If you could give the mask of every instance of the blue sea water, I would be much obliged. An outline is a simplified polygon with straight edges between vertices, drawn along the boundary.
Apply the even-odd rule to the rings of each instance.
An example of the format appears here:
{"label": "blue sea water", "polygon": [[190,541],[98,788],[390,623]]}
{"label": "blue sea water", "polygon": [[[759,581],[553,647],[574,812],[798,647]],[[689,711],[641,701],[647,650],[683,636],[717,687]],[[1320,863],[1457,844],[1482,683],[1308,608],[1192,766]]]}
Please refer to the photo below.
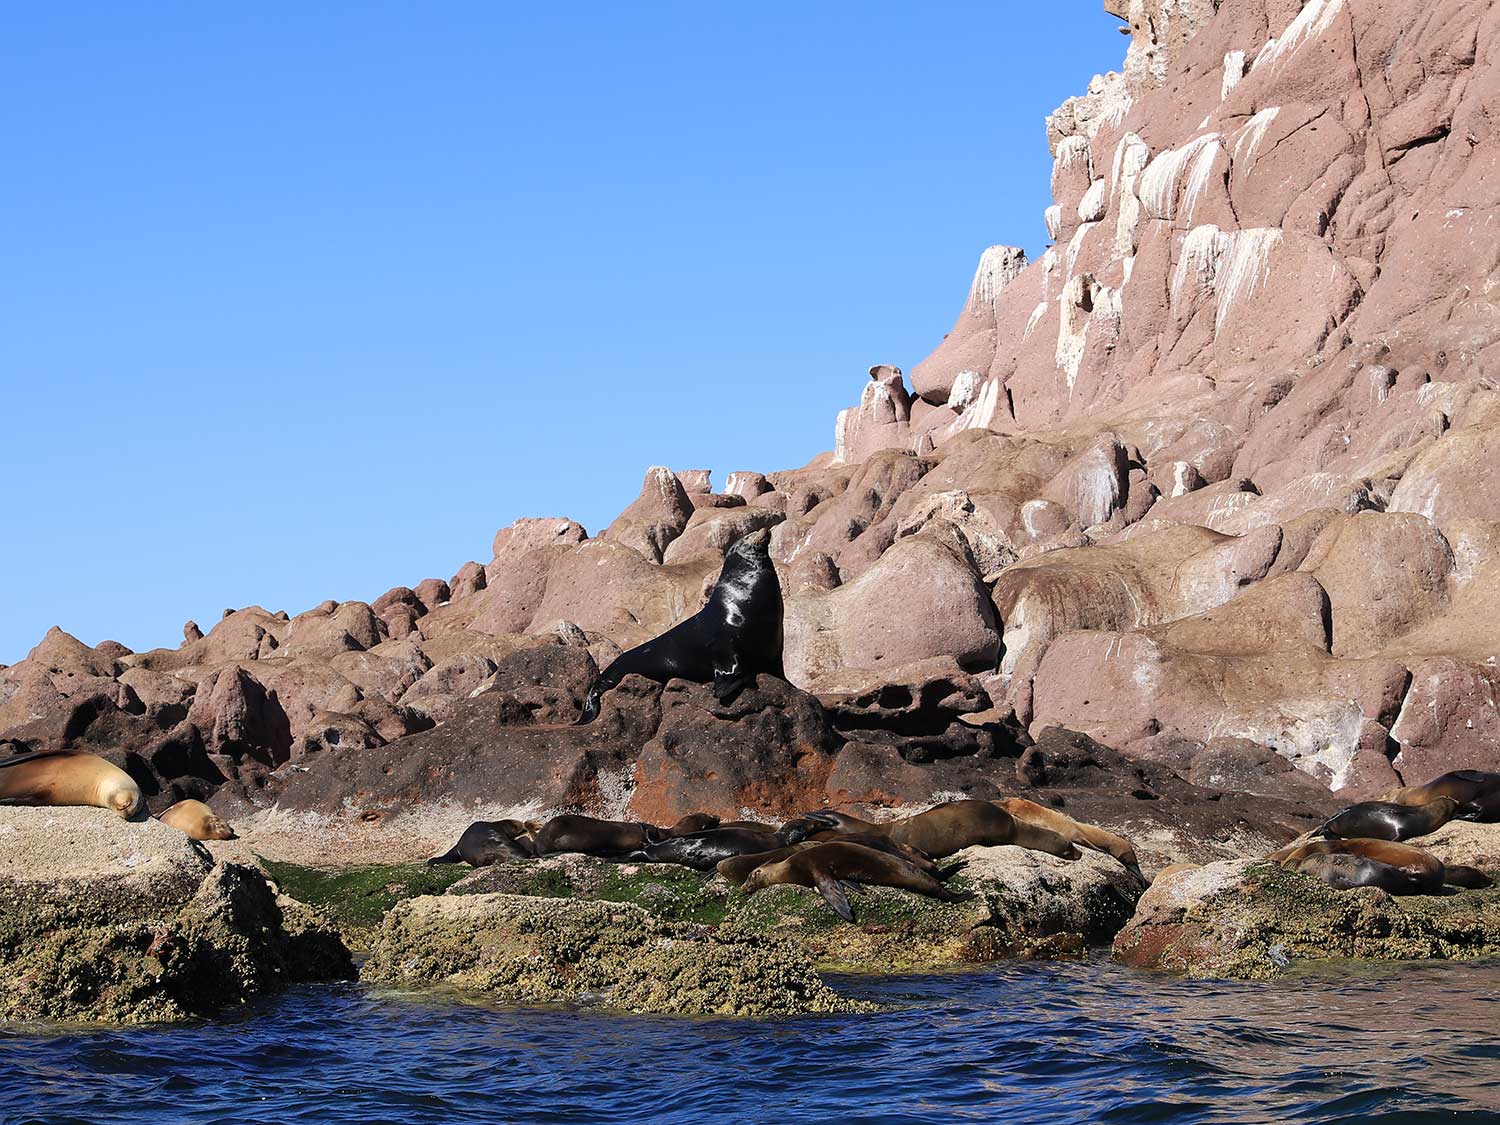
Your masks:
{"label": "blue sea water", "polygon": [[631,1017],[585,1009],[517,1010],[346,985],[299,988],[215,1022],[194,1026],[81,1033],[11,1026],[0,1031],[0,1123],[244,1123],[673,1122],[1037,1122],[1500,1122],[1500,968],[1497,964],[1422,964],[1341,969],[1265,984],[1196,982],[1132,972],[1098,960],[1078,963],[1022,963],[930,977],[839,979],[836,987],[893,1006],[881,1014],[770,1021]]}

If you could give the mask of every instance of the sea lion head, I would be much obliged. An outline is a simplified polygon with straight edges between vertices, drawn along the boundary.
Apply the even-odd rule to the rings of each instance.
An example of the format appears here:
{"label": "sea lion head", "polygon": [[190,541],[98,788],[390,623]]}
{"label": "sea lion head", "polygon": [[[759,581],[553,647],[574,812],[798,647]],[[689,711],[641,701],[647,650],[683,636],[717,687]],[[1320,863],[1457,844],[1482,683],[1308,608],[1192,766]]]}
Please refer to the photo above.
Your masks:
{"label": "sea lion head", "polygon": [[111,809],[123,818],[128,819],[134,816],[140,811],[143,801],[141,792],[137,783],[126,775],[123,780],[112,778],[106,783],[100,795],[102,806]]}

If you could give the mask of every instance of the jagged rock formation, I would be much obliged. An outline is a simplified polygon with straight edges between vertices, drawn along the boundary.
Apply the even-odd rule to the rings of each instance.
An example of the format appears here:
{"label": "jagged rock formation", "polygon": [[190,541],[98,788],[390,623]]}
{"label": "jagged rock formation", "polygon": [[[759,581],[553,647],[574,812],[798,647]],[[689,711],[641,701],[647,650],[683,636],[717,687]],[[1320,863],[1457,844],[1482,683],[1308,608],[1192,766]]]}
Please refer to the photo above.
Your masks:
{"label": "jagged rock formation", "polygon": [[[807,801],[889,803],[1053,785],[1031,743],[1062,727],[1088,736],[1095,819],[1160,833],[1162,859],[1189,845],[1184,808],[1212,793],[1239,793],[1258,822],[1289,834],[1336,789],[1359,796],[1463,766],[1500,769],[1500,491],[1492,479],[1500,462],[1500,168],[1500,8],[1482,0],[1446,0],[1400,13],[1366,0],[1110,0],[1132,35],[1124,68],[1058,108],[1046,126],[1055,159],[1047,226],[1056,243],[1034,263],[1010,246],[985,250],[952,333],[910,373],[878,364],[836,424],[836,448],[795,471],[732,473],[719,493],[705,470],[650,469],[638,499],[599,537],[568,519],[522,519],[496,535],[492,560],[356,602],[325,603],[296,616],[241,608],[205,632],[189,622],[181,648],[136,654],[111,641],[91,648],[56,630],[0,679],[0,736],[18,748],[81,745],[112,757],[142,780],[153,808],[185,798],[386,818],[412,802],[586,807],[661,819],[692,804],[779,813]],[[768,527],[786,595],[787,687],[760,684],[730,710],[696,690],[626,681],[588,732],[565,729],[595,668],[696,610],[735,538]],[[1128,796],[1146,774],[1177,803]],[[1217,841],[1246,838],[1230,817]]]}

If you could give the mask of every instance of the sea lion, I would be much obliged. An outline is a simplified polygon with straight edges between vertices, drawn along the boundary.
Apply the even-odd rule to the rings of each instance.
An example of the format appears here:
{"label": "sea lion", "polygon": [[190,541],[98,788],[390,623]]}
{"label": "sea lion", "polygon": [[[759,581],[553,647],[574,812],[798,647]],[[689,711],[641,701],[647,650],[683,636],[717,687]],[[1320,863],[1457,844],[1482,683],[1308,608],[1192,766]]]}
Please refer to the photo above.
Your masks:
{"label": "sea lion", "polygon": [[1399,788],[1380,796],[1380,801],[1406,805],[1424,805],[1439,797],[1450,797],[1459,803],[1457,818],[1484,822],[1500,820],[1500,773],[1466,770],[1448,772],[1424,785]]}
{"label": "sea lion", "polygon": [[721,826],[720,818],[716,815],[705,813],[694,813],[680,818],[668,831],[670,836],[680,836],[713,829]]}
{"label": "sea lion", "polygon": [[1284,869],[1295,870],[1308,856],[1338,854],[1358,856],[1394,867],[1414,879],[1421,890],[1407,893],[1437,893],[1445,882],[1445,865],[1430,853],[1404,843],[1373,839],[1324,839],[1290,845],[1272,853],[1269,858]]}
{"label": "sea lion", "polygon": [[1297,872],[1319,879],[1335,889],[1347,890],[1365,886],[1374,886],[1396,895],[1413,895],[1426,893],[1427,888],[1423,881],[1392,865],[1360,855],[1335,853],[1320,853],[1306,856],[1294,867]]}
{"label": "sea lion", "polygon": [[649,845],[668,838],[667,830],[640,822],[626,822],[603,820],[585,816],[568,814],[552,818],[533,835],[534,851],[537,856],[565,853],[581,853],[609,859],[624,858],[640,851]]}
{"label": "sea lion", "polygon": [[848,884],[879,885],[897,887],[947,902],[961,902],[976,898],[975,892],[955,892],[906,861],[890,854],[843,841],[832,841],[799,850],[783,859],[759,864],[747,877],[740,888],[747,895],[771,885],[792,884],[815,888],[842,919],[854,923],[855,916],[847,896]]}
{"label": "sea lion", "polygon": [[772,831],[738,828],[720,828],[697,833],[664,839],[642,847],[628,858],[648,862],[673,863],[705,871],[713,869],[722,860],[738,856],[776,850],[792,843]]}
{"label": "sea lion", "polygon": [[427,865],[465,862],[474,867],[488,866],[505,860],[535,857],[534,833],[542,826],[538,823],[507,819],[494,822],[475,822],[465,829],[458,841],[447,853],[427,859]]}
{"label": "sea lion", "polygon": [[798,842],[824,827],[832,827],[848,833],[868,833],[881,836],[911,847],[935,859],[943,858],[970,846],[994,846],[1012,844],[1067,858],[1076,858],[1078,853],[1069,840],[1048,828],[1025,823],[991,802],[980,800],[959,800],[940,804],[922,813],[889,822],[873,823],[839,813],[822,810],[807,814],[783,826],[782,834],[786,843]]}
{"label": "sea lion", "polygon": [[715,698],[728,703],[758,671],[782,676],[782,594],[768,551],[769,532],[763,529],[740,538],[730,549],[705,607],[659,636],[623,653],[600,674],[588,692],[578,724],[588,724],[598,716],[602,695],[631,673],[664,683],[675,677],[702,683],[712,681]]}
{"label": "sea lion", "polygon": [[0,803],[51,806],[93,806],[110,809],[127,820],[141,810],[143,801],[139,785],[124,771],[99,756],[81,751],[46,751],[0,759]]}
{"label": "sea lion", "polygon": [[200,841],[233,839],[237,837],[231,826],[204,803],[196,800],[188,799],[176,803],[157,816],[159,821],[183,832],[193,839]]}
{"label": "sea lion", "polygon": [[765,863],[778,862],[799,851],[816,845],[804,842],[766,852],[750,853],[721,860],[716,866],[717,872],[727,880],[737,886],[741,886],[754,870]]}
{"label": "sea lion", "polygon": [[1451,797],[1438,797],[1422,805],[1373,801],[1357,803],[1340,812],[1314,831],[1313,835],[1340,838],[1365,838],[1398,841],[1428,835],[1457,815],[1459,803]]}
{"label": "sea lion", "polygon": [[1059,811],[1020,797],[996,799],[992,802],[1009,813],[1019,821],[1054,832],[1074,843],[1111,855],[1137,876],[1143,878],[1135,851],[1129,840],[1098,826],[1078,821]]}
{"label": "sea lion", "polygon": [[862,832],[846,832],[835,828],[809,833],[803,841],[815,843],[839,841],[852,843],[897,856],[940,880],[944,880],[964,867],[962,863],[941,867],[931,859],[915,849],[880,835]]}

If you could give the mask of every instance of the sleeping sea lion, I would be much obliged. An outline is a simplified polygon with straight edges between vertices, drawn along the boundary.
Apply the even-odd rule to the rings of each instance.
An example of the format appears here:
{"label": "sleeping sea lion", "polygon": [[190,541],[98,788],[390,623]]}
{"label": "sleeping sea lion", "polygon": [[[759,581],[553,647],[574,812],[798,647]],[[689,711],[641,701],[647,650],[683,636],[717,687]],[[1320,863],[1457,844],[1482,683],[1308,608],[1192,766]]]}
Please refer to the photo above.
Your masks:
{"label": "sleeping sea lion", "polygon": [[1023,823],[1050,830],[1070,841],[1113,856],[1137,876],[1143,878],[1135,851],[1129,840],[1098,826],[1078,821],[1059,811],[1019,797],[1007,797],[992,802]]}
{"label": "sleeping sea lion", "polygon": [[1412,877],[1422,889],[1413,893],[1437,893],[1445,883],[1467,887],[1491,885],[1488,877],[1470,867],[1459,865],[1448,867],[1428,852],[1404,843],[1373,839],[1324,839],[1290,845],[1272,853],[1269,859],[1285,869],[1294,870],[1310,855],[1341,854],[1359,856],[1394,867]]}
{"label": "sleeping sea lion", "polygon": [[716,815],[705,813],[693,813],[685,816],[680,819],[668,829],[669,836],[679,836],[714,829],[721,826],[720,818]]}
{"label": "sleeping sea lion", "polygon": [[787,843],[798,842],[823,827],[834,827],[846,832],[879,835],[913,848],[935,859],[946,857],[969,846],[994,846],[1012,844],[1070,859],[1078,854],[1071,842],[1050,829],[1025,823],[991,802],[980,800],[959,800],[940,804],[922,813],[889,822],[873,823],[830,811],[819,811],[807,814],[783,826],[782,833]]}
{"label": "sleeping sea lion", "polygon": [[201,801],[187,799],[176,803],[157,816],[158,820],[187,834],[190,838],[200,841],[233,839],[237,837],[231,826]]}
{"label": "sleeping sea lion", "polygon": [[465,829],[458,841],[447,853],[427,859],[427,865],[434,865],[463,862],[475,867],[480,867],[511,859],[531,858],[535,855],[533,835],[541,826],[535,822],[508,819],[494,822],[475,822]]}
{"label": "sleeping sea lion", "polygon": [[1405,805],[1424,805],[1439,797],[1450,797],[1459,803],[1457,818],[1484,822],[1500,820],[1500,773],[1466,770],[1448,772],[1424,785],[1399,788],[1381,796],[1381,801]]}
{"label": "sleeping sea lion", "polygon": [[737,886],[741,886],[754,870],[765,863],[778,862],[799,851],[816,845],[805,842],[766,852],[750,853],[721,860],[716,866],[717,872],[727,880]]}
{"label": "sleeping sea lion", "polygon": [[771,831],[739,828],[719,828],[661,840],[642,847],[628,858],[648,862],[673,863],[704,871],[711,870],[722,860],[743,855],[772,851],[790,843]]}
{"label": "sleeping sea lion", "polygon": [[99,756],[81,751],[62,750],[41,752],[0,759],[0,803],[51,806],[94,806],[109,809],[128,820],[142,808],[142,795],[138,784],[124,771]]}
{"label": "sleeping sea lion", "polygon": [[588,724],[598,716],[602,695],[631,673],[664,683],[673,678],[712,683],[715,698],[728,703],[758,671],[782,676],[782,594],[768,551],[769,532],[763,529],[740,538],[726,555],[722,570],[705,607],[663,634],[622,654],[601,673],[587,694],[578,724]]}
{"label": "sleeping sea lion", "polygon": [[776,884],[792,884],[815,888],[842,919],[854,923],[855,916],[847,896],[848,884],[879,885],[897,887],[947,902],[961,902],[976,898],[975,892],[952,892],[935,879],[898,857],[844,841],[833,841],[799,850],[781,860],[759,864],[746,878],[741,889],[746,895]]}
{"label": "sleeping sea lion", "polygon": [[805,842],[817,843],[839,841],[852,843],[897,856],[942,881],[964,867],[962,863],[941,867],[930,858],[913,848],[880,835],[862,832],[848,832],[836,829],[828,829],[810,833],[804,838]]}
{"label": "sleeping sea lion", "polygon": [[668,838],[668,830],[641,822],[626,822],[603,820],[581,815],[566,814],[552,818],[534,834],[534,849],[537,856],[565,853],[579,853],[612,859],[624,858],[639,852],[651,844]]}
{"label": "sleeping sea lion", "polygon": [[1366,886],[1374,886],[1396,895],[1414,895],[1427,893],[1426,883],[1396,867],[1362,855],[1329,853],[1307,855],[1293,868],[1298,872],[1321,880],[1335,889],[1346,890]]}
{"label": "sleeping sea lion", "polygon": [[1422,805],[1372,801],[1352,805],[1330,819],[1316,830],[1312,835],[1340,838],[1364,838],[1398,841],[1428,835],[1457,815],[1459,803],[1451,797],[1438,797]]}

